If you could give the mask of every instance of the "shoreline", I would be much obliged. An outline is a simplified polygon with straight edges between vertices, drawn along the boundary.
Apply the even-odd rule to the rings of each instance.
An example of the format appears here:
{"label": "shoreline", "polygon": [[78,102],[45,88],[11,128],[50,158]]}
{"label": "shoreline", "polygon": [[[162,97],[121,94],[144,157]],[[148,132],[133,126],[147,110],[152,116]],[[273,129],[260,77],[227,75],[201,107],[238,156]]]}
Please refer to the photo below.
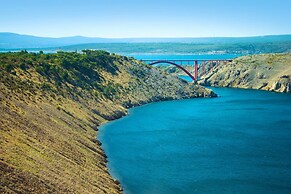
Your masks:
{"label": "shoreline", "polygon": [[228,86],[212,85],[208,85],[198,84],[200,85],[207,88],[207,87],[220,88],[231,88],[235,89],[250,90],[265,91],[265,92],[278,93],[287,94],[291,94],[290,92],[280,91],[272,89],[266,88],[258,88],[250,87],[234,86]]}

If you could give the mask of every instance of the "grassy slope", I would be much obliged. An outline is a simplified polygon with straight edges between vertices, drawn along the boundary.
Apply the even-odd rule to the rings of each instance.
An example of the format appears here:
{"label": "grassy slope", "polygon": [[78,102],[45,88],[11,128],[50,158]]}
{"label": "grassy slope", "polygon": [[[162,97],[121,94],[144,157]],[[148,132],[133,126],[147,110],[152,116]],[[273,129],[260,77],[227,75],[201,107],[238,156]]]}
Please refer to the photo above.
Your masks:
{"label": "grassy slope", "polygon": [[105,52],[98,51],[85,54],[71,53],[44,54],[20,53],[0,53],[0,168],[0,193],[49,193],[53,192],[62,193],[120,193],[121,189],[118,183],[111,178],[106,167],[106,159],[99,142],[95,139],[98,125],[109,120],[118,118],[126,114],[127,108],[153,101],[204,96],[214,96],[212,92],[201,87],[184,82],[155,68],[144,65],[135,60],[120,56],[112,55]]}
{"label": "grassy slope", "polygon": [[291,56],[290,52],[285,54],[266,54],[246,56],[235,59],[233,62],[216,67],[214,71],[207,74],[201,82],[203,84],[217,86],[246,88],[259,89],[280,92],[284,92],[291,93]]}

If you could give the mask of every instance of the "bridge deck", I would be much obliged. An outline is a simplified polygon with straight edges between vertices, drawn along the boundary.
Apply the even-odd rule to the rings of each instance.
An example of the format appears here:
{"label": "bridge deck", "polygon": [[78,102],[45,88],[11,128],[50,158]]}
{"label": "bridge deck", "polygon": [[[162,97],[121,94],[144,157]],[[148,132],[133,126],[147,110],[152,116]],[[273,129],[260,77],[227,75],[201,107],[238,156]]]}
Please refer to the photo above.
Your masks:
{"label": "bridge deck", "polygon": [[151,59],[142,59],[141,61],[145,62],[149,62],[164,61],[168,61],[173,62],[178,61],[187,62],[202,61],[208,61],[212,62],[219,61],[231,62],[234,60],[230,59],[169,59],[171,60],[165,59],[155,59],[157,60]]}

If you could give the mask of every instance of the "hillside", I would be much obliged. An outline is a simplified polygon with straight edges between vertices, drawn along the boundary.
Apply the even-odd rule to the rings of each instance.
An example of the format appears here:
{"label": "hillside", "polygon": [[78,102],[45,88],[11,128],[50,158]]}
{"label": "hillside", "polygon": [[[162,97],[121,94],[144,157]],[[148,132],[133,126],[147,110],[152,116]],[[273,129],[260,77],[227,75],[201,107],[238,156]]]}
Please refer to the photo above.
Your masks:
{"label": "hillside", "polygon": [[106,164],[106,157],[101,148],[101,143],[96,140],[99,125],[110,120],[116,119],[127,114],[127,108],[155,101],[199,97],[211,97],[216,96],[213,92],[200,86],[190,84],[157,69],[143,64],[134,59],[107,53],[103,51],[87,51],[83,53],[72,53],[60,52],[53,54],[19,52],[15,53],[0,53],[0,175],[0,193],[121,193],[121,188],[118,182],[110,177]]}
{"label": "hillside", "polygon": [[213,72],[209,72],[208,74],[204,76],[200,82],[202,85],[206,85],[228,87],[248,88],[266,90],[270,91],[290,93],[291,91],[291,53],[285,54],[270,54],[252,55],[248,56],[240,57],[236,59],[232,62],[216,67]]}

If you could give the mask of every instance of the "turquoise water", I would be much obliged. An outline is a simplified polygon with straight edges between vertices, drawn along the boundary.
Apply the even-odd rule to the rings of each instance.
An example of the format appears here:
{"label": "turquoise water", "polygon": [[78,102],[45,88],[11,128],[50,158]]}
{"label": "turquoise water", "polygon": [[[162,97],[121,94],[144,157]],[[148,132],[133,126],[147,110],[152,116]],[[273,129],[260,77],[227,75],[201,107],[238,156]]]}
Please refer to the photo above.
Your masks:
{"label": "turquoise water", "polygon": [[191,77],[182,75],[179,76],[179,77],[189,82],[192,82],[193,81]]}
{"label": "turquoise water", "polygon": [[225,193],[291,193],[291,95],[252,90],[215,88],[214,91],[219,94],[219,98],[203,99],[192,99],[154,103],[131,109],[128,116],[106,124],[100,127],[99,138],[103,144],[103,148],[108,156],[110,173],[121,182],[126,194],[152,194]]}

